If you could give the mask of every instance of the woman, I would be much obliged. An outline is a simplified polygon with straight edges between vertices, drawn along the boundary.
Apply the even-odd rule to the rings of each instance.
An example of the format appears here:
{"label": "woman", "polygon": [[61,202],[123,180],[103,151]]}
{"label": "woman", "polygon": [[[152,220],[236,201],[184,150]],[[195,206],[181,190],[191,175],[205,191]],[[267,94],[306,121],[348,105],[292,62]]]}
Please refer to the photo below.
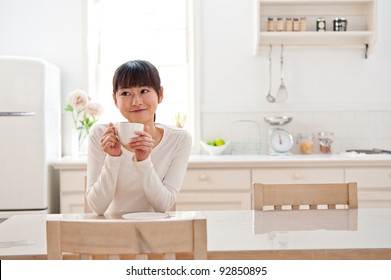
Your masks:
{"label": "woman", "polygon": [[163,88],[160,84],[160,78],[157,70],[150,62],[139,60],[123,63],[116,71],[113,78],[113,96],[114,102],[120,112],[129,122],[140,123],[144,124],[144,131],[135,132],[140,136],[132,138],[128,145],[121,146],[115,127],[112,123],[107,125],[97,124],[90,130],[88,157],[87,187],[86,198],[88,203],[93,212],[100,215],[115,212],[142,212],[149,211],[164,212],[170,209],[174,205],[184,178],[190,153],[192,140],[190,135],[187,131],[173,127],[155,123],[155,113],[158,105],[163,99]]}

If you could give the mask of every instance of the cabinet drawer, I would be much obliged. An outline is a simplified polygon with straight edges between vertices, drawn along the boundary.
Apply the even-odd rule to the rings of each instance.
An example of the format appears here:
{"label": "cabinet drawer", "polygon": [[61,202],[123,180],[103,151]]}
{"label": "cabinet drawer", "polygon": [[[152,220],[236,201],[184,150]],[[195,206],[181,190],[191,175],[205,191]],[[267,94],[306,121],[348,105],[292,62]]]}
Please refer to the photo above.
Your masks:
{"label": "cabinet drawer", "polygon": [[198,211],[221,210],[250,210],[251,204],[251,197],[250,193],[192,193],[180,193],[178,198],[176,202],[176,211]]}
{"label": "cabinet drawer", "polygon": [[62,170],[60,173],[60,184],[61,192],[84,192],[84,179],[87,173],[86,170]]}
{"label": "cabinet drawer", "polygon": [[253,182],[270,184],[279,183],[285,184],[294,183],[339,183],[344,182],[344,172],[343,168],[263,168],[261,169],[254,169],[253,171],[252,178]]}
{"label": "cabinet drawer", "polygon": [[78,194],[72,194],[62,195],[60,208],[61,213],[84,213],[84,193],[80,193]]}
{"label": "cabinet drawer", "polygon": [[191,169],[186,172],[186,174],[183,185],[182,190],[243,190],[250,191],[251,181],[251,171],[248,169]]}
{"label": "cabinet drawer", "polygon": [[359,204],[359,208],[369,208],[373,207],[382,208],[387,208],[391,207],[391,191],[378,191],[380,190],[374,191],[364,191],[360,189],[358,193]]}
{"label": "cabinet drawer", "polygon": [[369,188],[386,188],[391,190],[391,168],[387,167],[382,167],[384,168],[378,167],[374,168],[364,167],[360,168],[358,167],[353,168],[345,168],[345,178],[346,182],[354,181],[358,183],[358,189]]}

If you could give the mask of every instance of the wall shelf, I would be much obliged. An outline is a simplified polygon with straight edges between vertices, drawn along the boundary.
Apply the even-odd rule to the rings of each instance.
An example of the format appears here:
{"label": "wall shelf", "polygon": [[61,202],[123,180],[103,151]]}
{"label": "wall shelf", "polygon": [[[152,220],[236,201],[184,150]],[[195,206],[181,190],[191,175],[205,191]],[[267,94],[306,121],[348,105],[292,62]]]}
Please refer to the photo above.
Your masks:
{"label": "wall shelf", "polygon": [[[376,0],[254,0],[256,4],[255,11],[255,37],[254,54],[258,54],[262,48],[272,45],[297,46],[301,47],[308,46],[319,47],[317,46],[340,47],[362,47],[368,53],[372,53],[376,37]],[[276,20],[278,17],[285,18],[299,18],[304,17],[306,21],[306,31],[276,31]],[[347,31],[338,32],[333,30],[333,20],[337,17],[342,17],[348,20]],[[326,19],[326,32],[316,32],[316,20],[321,17]],[[267,21],[269,17],[274,18],[274,31],[267,31]]]}

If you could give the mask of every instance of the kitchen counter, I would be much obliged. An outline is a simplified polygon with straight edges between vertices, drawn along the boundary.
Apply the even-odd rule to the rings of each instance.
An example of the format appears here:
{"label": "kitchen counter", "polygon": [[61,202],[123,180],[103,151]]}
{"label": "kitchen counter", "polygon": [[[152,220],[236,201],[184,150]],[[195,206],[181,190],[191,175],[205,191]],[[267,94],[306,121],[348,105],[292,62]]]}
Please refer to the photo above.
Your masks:
{"label": "kitchen counter", "polygon": [[316,165],[327,166],[365,166],[372,165],[391,166],[391,155],[387,154],[383,154],[369,155],[353,153],[342,153],[340,154],[322,154],[300,155],[283,155],[279,156],[263,155],[222,155],[218,156],[200,155],[191,155],[189,162],[189,167],[226,167],[234,165],[236,167],[278,167],[291,166],[293,165],[298,167],[303,166],[312,166]]}
{"label": "kitchen counter", "polygon": [[[352,152],[350,153],[330,154],[320,154],[302,155],[298,154],[277,156],[265,155],[223,155],[213,156],[201,154],[191,154],[189,161],[188,168],[205,167],[278,167],[291,166],[293,165],[298,167],[303,166],[315,166],[313,165],[325,166],[391,166],[391,154],[360,154]],[[86,156],[78,157],[76,158],[67,156],[53,163],[52,166],[56,169],[87,169],[87,160]]]}

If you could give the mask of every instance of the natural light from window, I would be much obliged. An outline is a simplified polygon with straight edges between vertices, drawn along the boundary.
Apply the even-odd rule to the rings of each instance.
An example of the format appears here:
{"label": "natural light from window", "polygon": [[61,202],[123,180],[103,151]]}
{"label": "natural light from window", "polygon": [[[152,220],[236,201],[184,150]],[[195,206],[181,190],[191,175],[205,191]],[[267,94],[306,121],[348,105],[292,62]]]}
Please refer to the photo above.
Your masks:
{"label": "natural light from window", "polygon": [[115,69],[121,64],[127,61],[137,59],[148,60],[158,68],[164,90],[164,101],[158,106],[156,122],[172,125],[175,124],[174,116],[178,113],[188,116],[185,126],[194,136],[193,99],[193,84],[192,43],[191,17],[192,9],[192,1],[188,0],[90,0],[88,7],[88,24],[89,92],[91,97],[95,98],[105,106],[105,114],[99,121],[105,123],[123,120],[113,102],[112,95],[112,79]]}

